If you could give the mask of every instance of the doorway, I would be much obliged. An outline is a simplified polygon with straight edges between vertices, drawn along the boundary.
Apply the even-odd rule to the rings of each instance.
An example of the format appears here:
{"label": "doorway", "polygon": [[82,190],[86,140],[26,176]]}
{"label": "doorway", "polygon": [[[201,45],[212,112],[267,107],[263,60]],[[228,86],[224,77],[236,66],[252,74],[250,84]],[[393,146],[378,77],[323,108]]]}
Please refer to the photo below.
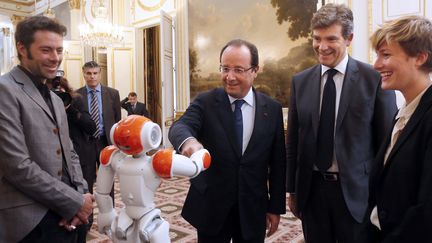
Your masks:
{"label": "doorway", "polygon": [[150,119],[162,126],[162,117],[161,113],[162,109],[162,97],[161,93],[162,89],[160,79],[160,28],[159,26],[150,27],[143,30],[143,54],[144,60],[143,64],[144,76],[144,83],[145,99],[149,113]]}

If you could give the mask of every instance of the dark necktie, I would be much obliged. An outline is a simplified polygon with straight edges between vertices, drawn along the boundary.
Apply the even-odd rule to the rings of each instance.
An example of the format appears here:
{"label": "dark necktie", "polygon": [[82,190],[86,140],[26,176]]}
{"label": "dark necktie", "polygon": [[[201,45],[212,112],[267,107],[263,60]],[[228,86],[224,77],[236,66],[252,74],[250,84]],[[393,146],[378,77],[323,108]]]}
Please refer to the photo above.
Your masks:
{"label": "dark necktie", "polygon": [[99,138],[100,136],[100,120],[99,109],[98,100],[96,92],[96,90],[91,90],[92,97],[90,105],[90,112],[92,120],[95,122],[97,129],[93,135],[94,138]]}
{"label": "dark necktie", "polygon": [[241,152],[242,151],[243,131],[243,123],[241,107],[246,102],[242,99],[240,99],[235,101],[234,100],[235,110],[234,108],[234,113],[235,127],[237,140],[240,147]]}
{"label": "dark necktie", "polygon": [[327,72],[327,80],[325,84],[323,93],[321,111],[318,133],[318,143],[316,163],[317,166],[320,171],[323,172],[327,171],[330,167],[332,163],[334,147],[334,137],[335,115],[336,93],[335,83],[334,82],[333,77],[338,71],[334,69],[329,69]]}

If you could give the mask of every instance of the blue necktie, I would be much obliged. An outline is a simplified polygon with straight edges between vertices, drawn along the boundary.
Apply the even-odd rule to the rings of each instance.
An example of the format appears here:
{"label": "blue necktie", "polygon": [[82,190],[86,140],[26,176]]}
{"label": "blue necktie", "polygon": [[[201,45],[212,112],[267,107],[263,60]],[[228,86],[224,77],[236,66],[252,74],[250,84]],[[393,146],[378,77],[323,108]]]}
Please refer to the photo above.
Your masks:
{"label": "blue necktie", "polygon": [[240,99],[235,101],[234,100],[235,110],[234,108],[234,113],[235,127],[238,144],[240,147],[241,152],[243,148],[243,146],[242,148],[243,134],[243,123],[241,107],[246,102],[242,99]]}
{"label": "blue necktie", "polygon": [[335,115],[336,93],[336,89],[333,77],[338,71],[334,69],[329,69],[327,72],[327,80],[324,87],[323,94],[321,110],[318,133],[318,144],[317,153],[316,164],[318,168],[322,173],[328,170],[332,164],[334,147],[334,137]]}

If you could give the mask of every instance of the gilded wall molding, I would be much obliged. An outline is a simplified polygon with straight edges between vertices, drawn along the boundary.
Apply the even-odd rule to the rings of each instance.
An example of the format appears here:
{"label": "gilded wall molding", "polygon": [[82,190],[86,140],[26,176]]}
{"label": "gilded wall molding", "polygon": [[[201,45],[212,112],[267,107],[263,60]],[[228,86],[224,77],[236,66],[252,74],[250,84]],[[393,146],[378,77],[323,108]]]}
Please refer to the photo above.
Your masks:
{"label": "gilded wall molding", "polygon": [[[111,72],[112,87],[116,88],[115,71],[115,63],[114,65],[115,56],[116,52],[121,51],[125,51],[129,53],[130,61],[131,64],[133,64],[133,49],[128,47],[115,47],[117,48],[112,48],[111,55],[111,66],[112,74]],[[134,69],[133,65],[131,65],[130,72],[130,77],[132,77],[132,79],[130,81],[130,87],[133,89],[135,89],[134,80],[133,81],[134,73]]]}
{"label": "gilded wall molding", "polygon": [[150,5],[147,3],[143,3],[146,1],[144,0],[136,0],[140,8],[141,8],[146,11],[152,12],[156,10],[158,10],[165,4],[166,0],[160,0],[159,3],[158,3],[154,5]]}
{"label": "gilded wall molding", "polygon": [[15,15],[12,15],[10,18],[11,21],[14,26],[16,26],[18,23],[19,22],[25,19],[27,17]]}
{"label": "gilded wall molding", "polygon": [[80,9],[80,2],[82,1],[78,0],[68,0],[69,5],[71,9]]}

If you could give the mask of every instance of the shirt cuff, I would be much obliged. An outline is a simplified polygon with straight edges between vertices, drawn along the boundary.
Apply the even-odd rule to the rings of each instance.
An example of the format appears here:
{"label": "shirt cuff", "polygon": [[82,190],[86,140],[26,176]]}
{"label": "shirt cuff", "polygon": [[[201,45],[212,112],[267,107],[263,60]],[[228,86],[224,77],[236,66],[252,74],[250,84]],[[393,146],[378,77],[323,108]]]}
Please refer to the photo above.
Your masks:
{"label": "shirt cuff", "polygon": [[180,153],[182,151],[182,147],[185,142],[191,139],[195,139],[195,138],[191,136],[191,137],[186,138],[183,142],[179,145],[178,150]]}

